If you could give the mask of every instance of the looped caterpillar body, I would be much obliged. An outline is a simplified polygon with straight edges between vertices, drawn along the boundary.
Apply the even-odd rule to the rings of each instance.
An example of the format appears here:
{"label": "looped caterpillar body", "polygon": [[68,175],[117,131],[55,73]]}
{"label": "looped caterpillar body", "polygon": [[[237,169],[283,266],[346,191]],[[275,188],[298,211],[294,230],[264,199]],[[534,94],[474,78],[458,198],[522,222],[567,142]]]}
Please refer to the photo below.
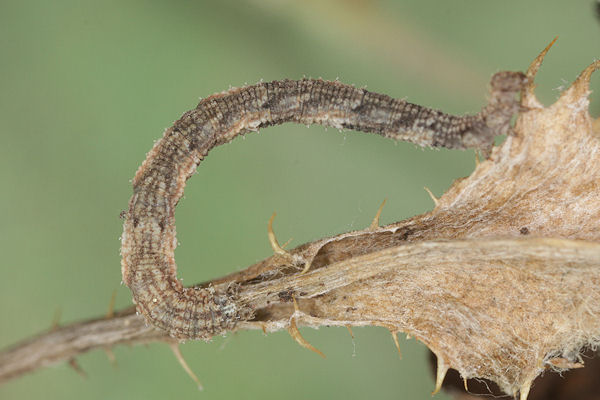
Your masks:
{"label": "looped caterpillar body", "polygon": [[226,289],[184,287],[177,278],[174,251],[177,243],[174,214],[175,208],[184,191],[185,183],[211,149],[232,140],[236,136],[268,126],[291,122],[307,125],[315,124],[374,133],[393,139],[410,141],[419,145],[460,149],[471,148],[489,150],[495,135],[506,133],[510,127],[510,119],[520,106],[514,97],[526,83],[524,74],[517,72],[500,72],[493,77],[489,103],[476,115],[456,116],[340,83],[313,79],[273,81],[229,90],[202,100],[196,108],[183,114],[154,146],[133,179],[133,192],[125,218],[121,252],[123,280],[131,290],[138,310],[149,323],[180,339],[209,339],[234,328],[237,322],[251,319],[254,311],[241,301],[234,286]]}

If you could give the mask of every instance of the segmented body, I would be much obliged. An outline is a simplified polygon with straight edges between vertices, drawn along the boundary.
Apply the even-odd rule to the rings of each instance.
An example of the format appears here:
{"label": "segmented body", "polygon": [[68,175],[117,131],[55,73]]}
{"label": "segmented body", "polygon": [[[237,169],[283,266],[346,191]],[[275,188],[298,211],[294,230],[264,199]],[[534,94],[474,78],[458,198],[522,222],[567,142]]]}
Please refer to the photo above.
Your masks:
{"label": "segmented body", "polygon": [[234,328],[238,321],[251,319],[253,311],[239,302],[233,286],[226,291],[217,291],[212,288],[184,288],[177,278],[174,251],[177,243],[174,216],[175,208],[183,193],[186,181],[212,148],[230,141],[236,136],[268,126],[291,122],[309,125],[313,123],[374,133],[397,140],[406,140],[420,145],[462,149],[467,148],[489,149],[496,134],[505,133],[518,106],[515,96],[525,82],[524,74],[504,72],[494,75],[489,104],[478,115],[454,116],[337,82],[310,79],[275,81],[234,89],[203,99],[196,108],[183,114],[155,145],[137,172],[133,181],[133,193],[125,219],[121,250],[123,280],[131,290],[138,310],[150,324],[168,331],[171,336],[182,339],[206,339]]}

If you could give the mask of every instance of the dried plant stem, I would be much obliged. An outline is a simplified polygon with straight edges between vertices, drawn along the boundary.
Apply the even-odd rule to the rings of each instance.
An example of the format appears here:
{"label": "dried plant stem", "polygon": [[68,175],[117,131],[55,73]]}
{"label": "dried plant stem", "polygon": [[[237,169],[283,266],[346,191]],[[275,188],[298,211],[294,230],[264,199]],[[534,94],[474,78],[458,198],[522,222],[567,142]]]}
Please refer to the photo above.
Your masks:
{"label": "dried plant stem", "polygon": [[90,350],[110,348],[117,344],[135,344],[159,341],[173,342],[166,334],[151,327],[147,327],[142,318],[136,315],[134,308],[130,307],[110,317],[104,317],[62,326],[44,333],[20,343],[0,353],[0,383],[10,380],[30,371],[72,359],[77,356]]}
{"label": "dried plant stem", "polygon": [[[271,331],[286,328],[294,311],[293,305],[281,299],[279,293],[291,287],[303,292],[305,300],[299,299],[301,318],[296,319],[297,325],[312,326],[326,325],[354,326],[377,325],[386,327],[390,324],[398,327],[396,320],[386,315],[395,300],[391,296],[388,304],[383,304],[366,314],[356,307],[349,315],[346,309],[334,311],[339,305],[329,301],[327,295],[316,301],[309,299],[317,293],[324,291],[322,282],[331,296],[335,296],[336,291],[373,276],[380,275],[384,282],[387,278],[384,272],[402,269],[406,274],[424,272],[423,267],[435,263],[447,262],[460,254],[458,260],[466,266],[490,259],[502,259],[506,265],[524,257],[546,266],[540,271],[522,270],[523,274],[543,274],[554,269],[556,274],[564,274],[559,266],[570,265],[569,271],[586,276],[592,275],[585,266],[600,258],[600,244],[565,240],[539,239],[513,239],[494,241],[458,241],[417,243],[368,254],[304,275],[294,274],[270,282],[247,285],[244,297],[261,309],[266,301],[271,303],[270,312],[257,320],[239,325],[239,329],[267,329]],[[120,344],[140,344],[152,342],[176,343],[165,332],[148,326],[141,316],[136,315],[133,306],[109,316],[62,326],[16,345],[0,353],[0,383],[36,369],[65,361],[91,350],[108,348]],[[476,275],[485,280],[486,270],[465,267],[459,274],[465,279]],[[418,338],[427,341],[416,332],[410,333]],[[599,285],[600,281],[592,280],[589,285]],[[415,276],[414,282],[423,281],[422,277]],[[515,274],[513,270],[506,270],[507,275]],[[406,327],[399,327],[399,331],[407,331]],[[276,257],[272,257],[266,262],[273,262]],[[369,291],[369,287],[362,288],[365,292]],[[348,289],[348,295],[354,293]]]}

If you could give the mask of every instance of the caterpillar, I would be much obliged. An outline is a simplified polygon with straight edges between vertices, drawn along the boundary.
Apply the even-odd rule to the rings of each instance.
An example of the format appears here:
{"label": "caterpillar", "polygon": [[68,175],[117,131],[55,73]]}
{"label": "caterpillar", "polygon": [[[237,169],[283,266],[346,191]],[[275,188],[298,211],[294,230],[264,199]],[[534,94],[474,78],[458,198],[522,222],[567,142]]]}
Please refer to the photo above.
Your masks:
{"label": "caterpillar", "polygon": [[493,76],[487,105],[476,115],[455,116],[338,82],[312,79],[272,81],[229,90],[201,100],[196,108],[183,114],[152,148],[133,179],[133,193],[125,217],[121,251],[122,281],[130,288],[139,313],[153,326],[165,330],[173,337],[180,339],[209,339],[234,328],[238,322],[251,319],[254,311],[240,300],[234,286],[217,290],[212,287],[184,287],[177,278],[174,251],[177,245],[174,212],[188,179],[211,149],[232,140],[237,136],[269,126],[290,122],[308,125],[315,124],[374,133],[396,140],[405,140],[419,145],[457,149],[473,148],[488,151],[493,143],[494,136],[508,132],[512,116],[520,109],[516,97],[527,81],[522,72],[499,72]]}

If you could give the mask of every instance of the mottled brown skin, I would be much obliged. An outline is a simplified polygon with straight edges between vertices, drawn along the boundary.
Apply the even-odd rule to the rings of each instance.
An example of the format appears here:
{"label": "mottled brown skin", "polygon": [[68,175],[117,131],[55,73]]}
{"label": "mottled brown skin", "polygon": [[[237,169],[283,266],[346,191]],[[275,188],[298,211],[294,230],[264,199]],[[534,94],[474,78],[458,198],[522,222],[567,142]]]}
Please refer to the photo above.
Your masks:
{"label": "mottled brown skin", "polygon": [[487,152],[491,147],[495,135],[507,133],[512,116],[519,110],[519,104],[515,97],[527,81],[521,72],[501,72],[493,76],[488,105],[476,115],[455,116],[340,83],[312,79],[275,81],[234,89],[203,99],[196,108],[183,114],[155,145],[137,172],[133,182],[134,192],[127,211],[122,239],[122,279],[131,290],[138,310],[150,324],[165,330],[172,336],[181,339],[207,339],[232,329],[237,322],[252,319],[253,311],[238,300],[235,287],[231,285],[227,291],[196,287],[184,288],[177,278],[174,254],[176,239],[174,212],[187,180],[212,148],[230,141],[236,136],[268,126],[291,122],[309,125],[313,123],[374,133],[397,140],[406,140],[422,146],[444,147],[457,149],[474,148]]}

